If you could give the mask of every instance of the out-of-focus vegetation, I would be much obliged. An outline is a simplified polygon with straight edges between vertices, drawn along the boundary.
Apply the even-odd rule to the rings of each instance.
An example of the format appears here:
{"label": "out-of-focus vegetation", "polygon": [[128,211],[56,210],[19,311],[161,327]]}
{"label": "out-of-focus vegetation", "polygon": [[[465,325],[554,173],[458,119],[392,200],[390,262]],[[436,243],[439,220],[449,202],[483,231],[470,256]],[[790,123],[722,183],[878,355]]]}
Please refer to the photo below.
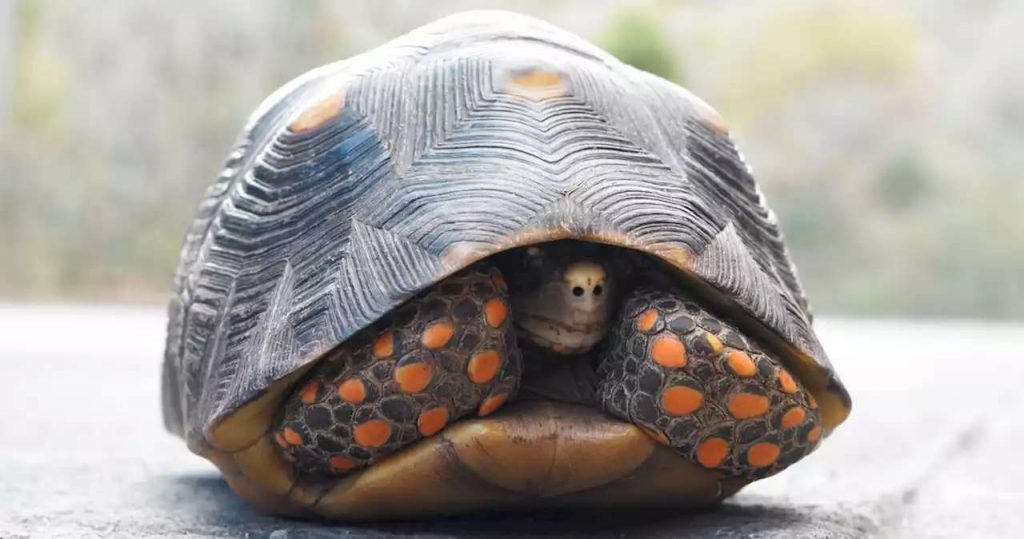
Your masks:
{"label": "out-of-focus vegetation", "polygon": [[681,84],[685,82],[680,72],[683,64],[680,59],[679,49],[669,40],[657,10],[649,9],[636,5],[625,8],[614,14],[606,29],[598,38],[599,43],[609,52],[623,62]]}
{"label": "out-of-focus vegetation", "polygon": [[6,0],[0,10],[0,299],[162,300],[166,295],[184,231],[200,198],[248,113],[274,88],[311,67],[364,50],[439,16],[474,7],[510,8],[541,17],[597,41],[624,60],[685,84],[720,110],[780,218],[804,282],[818,312],[1003,317],[1024,316],[1024,31],[1024,5],[1014,0],[952,3],[926,0],[720,1],[412,1],[334,2],[326,0],[137,2]]}

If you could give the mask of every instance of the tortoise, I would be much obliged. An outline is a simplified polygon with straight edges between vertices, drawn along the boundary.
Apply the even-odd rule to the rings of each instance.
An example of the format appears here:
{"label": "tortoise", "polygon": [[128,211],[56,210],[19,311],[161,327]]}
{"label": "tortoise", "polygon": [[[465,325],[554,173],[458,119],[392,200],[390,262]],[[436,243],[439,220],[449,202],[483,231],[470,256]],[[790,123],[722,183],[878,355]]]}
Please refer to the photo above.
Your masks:
{"label": "tortoise", "polygon": [[267,512],[345,520],[397,519],[532,507],[700,507],[716,503],[753,481],[777,473],[811,452],[849,414],[851,402],[813,331],[810,311],[774,216],[716,111],[680,86],[627,65],[582,39],[539,20],[504,12],[468,12],[436,21],[367,53],[307,72],[272,94],[253,114],[203,201],[183,246],[175,280],[163,367],[163,410],[166,427],[219,468],[236,494]]}

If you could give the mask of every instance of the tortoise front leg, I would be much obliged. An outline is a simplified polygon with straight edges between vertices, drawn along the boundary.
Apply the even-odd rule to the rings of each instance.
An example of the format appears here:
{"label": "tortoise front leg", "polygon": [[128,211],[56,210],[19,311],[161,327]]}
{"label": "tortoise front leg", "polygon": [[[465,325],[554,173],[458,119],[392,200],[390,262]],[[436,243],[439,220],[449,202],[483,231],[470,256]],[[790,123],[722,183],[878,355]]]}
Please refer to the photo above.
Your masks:
{"label": "tortoise front leg", "polygon": [[785,368],[752,339],[743,336],[734,325],[706,311],[679,290],[642,289],[625,299],[619,324],[611,329],[608,346],[599,368],[599,398],[605,410],[640,427],[652,437],[700,465],[730,477],[760,478],[776,473],[810,453],[821,435],[821,415],[813,398]]}
{"label": "tortoise front leg", "polygon": [[508,309],[508,292],[499,270],[479,264],[436,285],[425,294],[403,305],[381,322],[351,338],[312,372],[286,400],[271,432],[286,459],[292,461],[298,473],[312,477],[331,477],[363,467],[424,437],[434,435],[450,423],[468,414],[489,415],[514,394],[519,382],[521,366]]}

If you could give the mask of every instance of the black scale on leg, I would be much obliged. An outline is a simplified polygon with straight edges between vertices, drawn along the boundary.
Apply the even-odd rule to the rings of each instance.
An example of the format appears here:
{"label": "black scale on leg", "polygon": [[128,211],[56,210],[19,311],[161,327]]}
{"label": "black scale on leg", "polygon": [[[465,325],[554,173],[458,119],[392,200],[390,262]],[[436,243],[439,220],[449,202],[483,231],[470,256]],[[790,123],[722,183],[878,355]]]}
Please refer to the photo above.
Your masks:
{"label": "black scale on leg", "polygon": [[285,458],[294,464],[296,471],[305,477],[331,477],[361,468],[424,437],[436,434],[445,426],[468,414],[489,415],[515,393],[520,379],[521,361],[511,324],[507,288],[499,270],[480,264],[449,278],[395,310],[384,319],[349,339],[312,371],[283,404],[271,433]]}
{"label": "black scale on leg", "polygon": [[725,476],[763,477],[776,473],[811,452],[821,434],[821,418],[815,402],[780,363],[764,353],[761,347],[741,334],[732,324],[707,312],[681,292],[641,288],[624,301],[620,320],[611,331],[598,372],[603,381],[599,391],[603,406],[609,413],[638,425],[658,441],[672,447],[690,459]]}

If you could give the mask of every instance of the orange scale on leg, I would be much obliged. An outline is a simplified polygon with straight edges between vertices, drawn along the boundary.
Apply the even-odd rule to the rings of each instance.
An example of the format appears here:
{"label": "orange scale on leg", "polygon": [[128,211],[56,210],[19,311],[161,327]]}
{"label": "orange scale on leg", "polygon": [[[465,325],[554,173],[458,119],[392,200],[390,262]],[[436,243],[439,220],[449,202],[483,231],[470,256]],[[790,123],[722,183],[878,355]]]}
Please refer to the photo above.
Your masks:
{"label": "orange scale on leg", "polygon": [[336,471],[347,471],[351,470],[357,466],[356,461],[344,456],[332,456],[328,461],[329,466]]}
{"label": "orange scale on leg", "polygon": [[729,398],[728,407],[731,414],[738,419],[746,419],[761,416],[767,412],[769,408],[769,401],[767,397],[750,393],[742,392],[736,394]]}
{"label": "orange scale on leg", "polygon": [[287,447],[289,445],[280,432],[275,432],[273,436],[276,443],[281,447]]}
{"label": "orange scale on leg", "polygon": [[774,463],[780,454],[780,449],[778,445],[766,442],[760,442],[750,447],[747,452],[747,460],[750,465],[756,468],[761,468],[766,467]]}
{"label": "orange scale on leg", "polygon": [[501,362],[501,358],[497,351],[491,350],[486,350],[475,355],[468,364],[467,369],[468,376],[473,383],[480,384],[489,382],[497,375]]}
{"label": "orange scale on leg", "polygon": [[724,350],[724,346],[721,341],[718,337],[710,333],[705,333],[705,339],[713,354],[718,355]]}
{"label": "orange scale on leg", "polygon": [[430,324],[424,331],[421,338],[422,345],[430,350],[435,350],[443,348],[450,340],[454,333],[454,328],[450,322],[443,321]]}
{"label": "orange scale on leg", "polygon": [[697,459],[700,464],[707,468],[714,468],[720,465],[728,456],[730,449],[729,443],[724,439],[715,437],[704,440],[697,448]]}
{"label": "orange scale on leg", "polygon": [[728,367],[735,375],[742,377],[751,377],[755,375],[757,371],[757,367],[747,353],[736,350],[729,353],[727,360]]}
{"label": "orange scale on leg", "polygon": [[664,367],[671,368],[683,368],[687,363],[687,356],[685,347],[681,341],[675,336],[668,335],[659,337],[656,339],[651,349],[651,358],[658,364]]}
{"label": "orange scale on leg", "polygon": [[489,325],[494,328],[501,326],[507,315],[507,307],[504,301],[496,298],[490,300],[485,304],[484,311],[486,320]]}
{"label": "orange scale on leg", "polygon": [[356,404],[361,403],[365,400],[366,394],[366,389],[362,380],[358,378],[350,378],[338,386],[338,394],[341,399],[346,402]]}
{"label": "orange scale on leg", "polygon": [[424,436],[431,436],[435,434],[445,427],[449,418],[449,413],[446,407],[436,407],[431,409],[423,411],[419,416],[417,422],[417,426],[420,433]]}
{"label": "orange scale on leg", "polygon": [[316,380],[308,382],[299,392],[300,401],[304,404],[312,404],[316,402],[317,396],[319,389],[319,384]]}
{"label": "orange scale on leg", "polygon": [[797,426],[803,422],[806,416],[805,411],[799,407],[793,407],[784,414],[782,418],[782,426],[787,429]]}
{"label": "orange scale on leg", "polygon": [[798,387],[792,376],[785,370],[780,370],[778,374],[778,379],[781,387],[784,392],[789,393],[795,393],[798,389]]}
{"label": "orange scale on leg", "polygon": [[821,433],[821,427],[816,425],[809,431],[807,437],[808,443],[812,444],[816,442],[820,439]]}
{"label": "orange scale on leg", "polygon": [[479,416],[486,416],[492,414],[506,402],[509,396],[508,393],[501,393],[488,397],[480,406],[478,412]]}
{"label": "orange scale on leg", "polygon": [[378,447],[386,443],[390,437],[391,433],[391,428],[388,422],[380,419],[374,419],[365,422],[357,426],[354,430],[354,437],[356,442],[361,446],[371,448]]}
{"label": "orange scale on leg", "polygon": [[663,390],[661,398],[661,404],[663,409],[669,414],[675,416],[679,416],[691,414],[703,406],[703,394],[699,391],[689,387],[683,386],[674,386]]}
{"label": "orange scale on leg", "polygon": [[374,358],[380,360],[391,356],[394,352],[394,333],[389,331],[379,336],[374,342],[372,348],[372,354]]}
{"label": "orange scale on leg", "polygon": [[424,390],[429,384],[432,378],[432,368],[428,363],[421,362],[405,365],[400,367],[395,371],[394,378],[400,390],[406,393],[417,393]]}
{"label": "orange scale on leg", "polygon": [[283,431],[283,437],[286,442],[290,445],[301,445],[303,442],[301,435],[293,429],[286,427]]}
{"label": "orange scale on leg", "polygon": [[640,332],[646,333],[652,329],[658,320],[658,311],[654,309],[648,309],[639,315],[636,320],[636,327]]}

